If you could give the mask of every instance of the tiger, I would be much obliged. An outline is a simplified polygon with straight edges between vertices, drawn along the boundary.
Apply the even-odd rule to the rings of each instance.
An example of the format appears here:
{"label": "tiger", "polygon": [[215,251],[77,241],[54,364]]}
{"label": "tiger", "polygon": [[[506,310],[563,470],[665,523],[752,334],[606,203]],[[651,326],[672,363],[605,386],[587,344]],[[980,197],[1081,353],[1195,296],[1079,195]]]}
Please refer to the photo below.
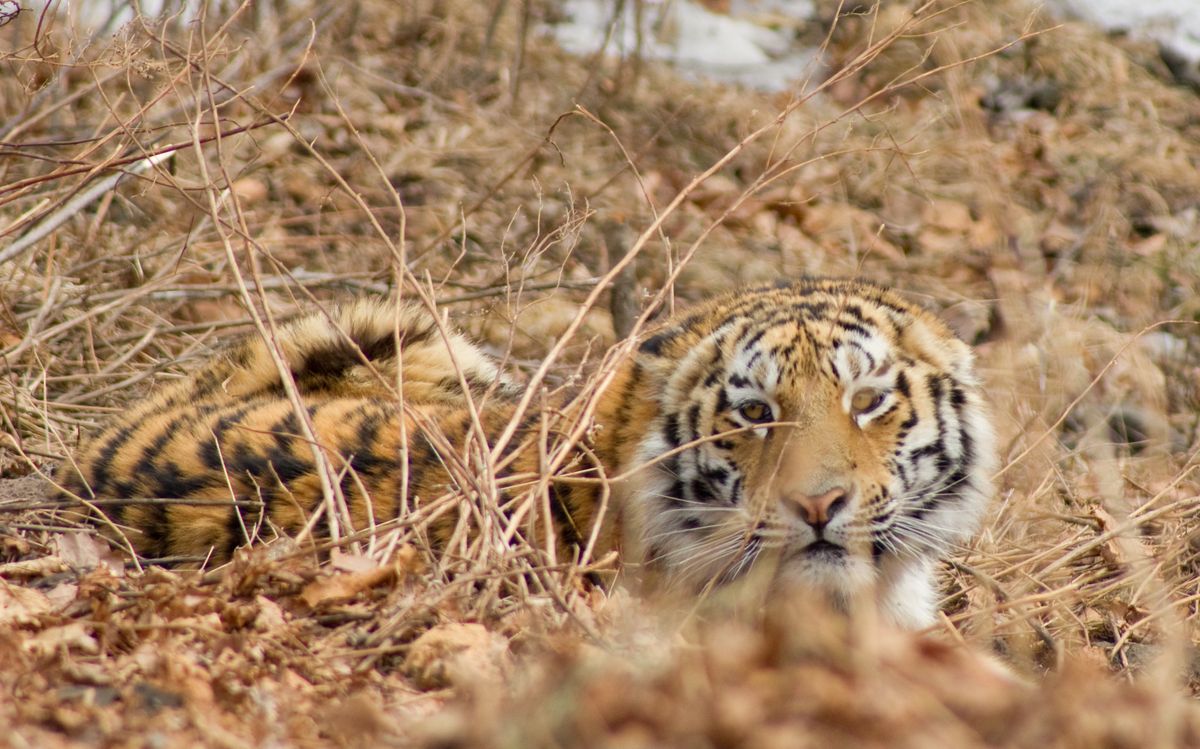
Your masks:
{"label": "tiger", "polygon": [[[276,534],[329,533],[329,492],[343,493],[347,527],[359,530],[406,515],[439,497],[482,491],[462,484],[495,439],[507,444],[492,480],[501,499],[516,491],[517,477],[543,476],[541,498],[549,518],[540,525],[532,512],[521,527],[565,560],[578,559],[583,548],[612,556],[646,589],[705,592],[753,575],[774,590],[814,590],[842,607],[869,597],[888,620],[914,630],[937,622],[939,562],[977,533],[993,490],[996,440],[971,349],[935,315],[888,288],[860,280],[806,278],[722,293],[678,313],[626,347],[591,398],[532,399],[491,355],[424,307],[370,299],[315,312],[279,327],[274,336],[245,336],[186,378],[162,388],[98,434],[59,473],[64,492],[94,502],[140,556],[160,560],[198,559],[217,565],[251,540]],[[547,407],[587,423],[546,477]],[[431,550],[462,536],[463,512],[446,511],[426,525]],[[502,502],[497,518],[507,518],[514,504]]]}

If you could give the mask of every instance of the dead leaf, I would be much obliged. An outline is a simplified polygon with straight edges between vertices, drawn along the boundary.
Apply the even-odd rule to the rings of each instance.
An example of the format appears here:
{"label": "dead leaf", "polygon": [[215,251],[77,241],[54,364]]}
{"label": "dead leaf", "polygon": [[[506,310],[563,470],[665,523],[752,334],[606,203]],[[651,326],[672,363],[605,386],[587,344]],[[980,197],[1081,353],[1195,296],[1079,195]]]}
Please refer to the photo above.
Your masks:
{"label": "dead leaf", "polygon": [[42,577],[66,571],[68,567],[59,556],[46,556],[38,558],[20,561],[0,565],[0,578],[29,578]]}
{"label": "dead leaf", "polygon": [[64,582],[57,585],[46,594],[47,598],[57,610],[61,610],[76,599],[78,594],[78,584]]}
{"label": "dead leaf", "polygon": [[922,213],[922,220],[927,226],[947,232],[966,233],[974,224],[969,207],[960,202],[942,199],[933,201],[926,205]]}
{"label": "dead leaf", "polygon": [[989,217],[973,218],[970,208],[961,202],[950,200],[935,200],[922,210],[922,227],[917,236],[918,245],[925,252],[934,254],[955,253],[965,249],[980,250],[991,249],[1001,242],[1002,236],[996,225]]}
{"label": "dead leaf", "polygon": [[329,567],[342,571],[354,573],[365,572],[369,571],[378,567],[378,562],[366,555],[345,553],[335,549],[331,554]]}
{"label": "dead leaf", "polygon": [[395,568],[391,566],[377,566],[361,572],[337,574],[321,578],[307,585],[300,595],[305,604],[312,608],[331,603],[348,601],[363,591],[392,579],[395,574]]}
{"label": "dead leaf", "polygon": [[243,203],[247,205],[252,205],[266,199],[269,194],[269,190],[266,184],[262,181],[253,177],[244,177],[234,181],[231,187],[234,195]]}
{"label": "dead leaf", "polygon": [[507,640],[488,631],[483,625],[475,623],[450,623],[437,626],[421,635],[412,644],[404,664],[405,670],[424,690],[478,682],[482,680],[499,680],[507,666]]}
{"label": "dead leaf", "polygon": [[98,545],[89,534],[80,532],[59,534],[54,537],[54,544],[58,551],[59,557],[70,567],[80,570],[91,570],[100,564],[100,550]]}
{"label": "dead leaf", "polygon": [[[1115,567],[1123,567],[1127,561],[1126,555],[1120,544],[1120,536],[1114,536],[1102,543],[1099,549],[1099,553],[1106,563]],[[1099,523],[1101,532],[1109,532],[1120,527],[1115,518],[1106,510],[1102,507],[1095,507],[1091,514]]]}
{"label": "dead leaf", "polygon": [[29,653],[35,655],[46,655],[61,649],[68,649],[91,655],[99,651],[98,642],[87,630],[87,626],[84,622],[74,621],[61,626],[51,628],[43,631],[24,643],[24,649]]}
{"label": "dead leaf", "polygon": [[365,693],[358,693],[339,703],[327,706],[323,713],[322,725],[325,731],[335,739],[339,745],[372,745],[377,738],[383,735],[396,733],[397,727],[393,718],[383,710],[376,696]]}
{"label": "dead leaf", "polygon": [[81,532],[58,534],[53,539],[59,556],[68,567],[82,571],[91,570],[102,566],[115,576],[120,577],[124,575],[124,563],[120,556],[115,553],[105,544],[90,534]]}
{"label": "dead leaf", "polygon": [[1040,238],[1039,244],[1042,251],[1049,254],[1058,254],[1066,251],[1077,244],[1080,240],[1081,234],[1076,228],[1064,224],[1058,221],[1052,221],[1048,227],[1044,230]]}
{"label": "dead leaf", "polygon": [[261,632],[268,632],[285,626],[287,623],[280,605],[260,594],[255,601],[258,607],[258,614],[253,623],[254,628]]}
{"label": "dead leaf", "polygon": [[397,548],[389,561],[396,570],[396,574],[401,578],[406,578],[422,574],[425,570],[425,558],[414,546],[406,544]]}
{"label": "dead leaf", "polygon": [[843,204],[815,204],[805,207],[801,228],[823,246],[838,249],[854,249],[859,252],[898,262],[906,260],[903,251],[882,236],[881,228],[884,222],[876,215],[856,207]]}
{"label": "dead leaf", "polygon": [[44,594],[39,591],[0,582],[0,624],[21,624],[35,620],[39,615],[50,612],[54,607],[53,602]]}

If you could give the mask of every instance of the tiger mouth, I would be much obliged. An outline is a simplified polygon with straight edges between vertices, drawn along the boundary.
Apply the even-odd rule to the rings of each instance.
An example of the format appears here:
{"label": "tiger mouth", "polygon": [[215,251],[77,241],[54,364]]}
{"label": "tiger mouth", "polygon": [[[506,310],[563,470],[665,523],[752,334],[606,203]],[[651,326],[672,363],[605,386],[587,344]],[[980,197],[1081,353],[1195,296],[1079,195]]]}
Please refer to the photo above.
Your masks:
{"label": "tiger mouth", "polygon": [[820,539],[799,550],[800,556],[807,557],[812,557],[831,558],[844,556],[848,551],[845,547],[835,544],[825,539]]}

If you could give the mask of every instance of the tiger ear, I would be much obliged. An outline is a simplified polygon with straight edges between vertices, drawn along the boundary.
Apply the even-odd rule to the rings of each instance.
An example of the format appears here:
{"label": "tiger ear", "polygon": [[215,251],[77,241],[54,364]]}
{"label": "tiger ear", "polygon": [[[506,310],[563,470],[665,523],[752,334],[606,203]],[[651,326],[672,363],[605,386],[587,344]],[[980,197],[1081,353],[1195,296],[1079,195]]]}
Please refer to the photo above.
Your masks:
{"label": "tiger ear", "polygon": [[957,337],[945,323],[930,313],[921,311],[913,315],[909,323],[901,328],[901,348],[912,357],[926,362],[941,370],[949,371],[958,378],[967,381],[974,381],[974,355],[970,346]]}
{"label": "tiger ear", "polygon": [[713,349],[716,344],[692,323],[685,321],[662,329],[643,341],[636,350],[635,361],[638,368],[649,382],[658,382],[664,389],[669,383],[672,392],[679,388],[690,389],[692,379],[710,368],[697,363],[714,361]]}
{"label": "tiger ear", "polygon": [[637,353],[638,359],[649,358],[670,358],[669,351],[683,332],[677,325],[660,330],[644,340],[638,345]]}
{"label": "tiger ear", "polygon": [[647,348],[644,341],[636,350],[633,357],[639,370],[652,380],[661,381],[668,380],[673,370],[677,368],[679,362],[665,350],[652,346]]}
{"label": "tiger ear", "polygon": [[639,360],[647,358],[659,358],[671,361],[677,361],[685,357],[696,344],[711,333],[716,322],[711,314],[714,303],[694,309],[685,315],[670,319],[655,330],[639,344],[637,351]]}

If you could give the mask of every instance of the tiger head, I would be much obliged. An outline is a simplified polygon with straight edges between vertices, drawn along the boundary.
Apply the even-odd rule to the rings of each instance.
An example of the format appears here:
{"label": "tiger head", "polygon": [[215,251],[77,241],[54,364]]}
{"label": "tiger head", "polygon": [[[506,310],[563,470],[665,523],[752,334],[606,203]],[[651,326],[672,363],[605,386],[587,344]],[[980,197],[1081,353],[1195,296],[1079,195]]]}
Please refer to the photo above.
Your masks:
{"label": "tiger head", "polygon": [[754,289],[716,300],[670,325],[641,344],[636,364],[645,399],[653,402],[650,426],[636,448],[635,460],[643,466],[630,496],[645,565],[670,585],[693,590],[730,581],[768,564],[773,586],[802,585],[825,592],[841,604],[870,589],[893,620],[912,627],[930,623],[936,610],[934,566],[938,558],[974,533],[991,492],[995,441],[972,367],[972,351],[931,314],[878,287],[851,281],[804,281],[793,285]]}

